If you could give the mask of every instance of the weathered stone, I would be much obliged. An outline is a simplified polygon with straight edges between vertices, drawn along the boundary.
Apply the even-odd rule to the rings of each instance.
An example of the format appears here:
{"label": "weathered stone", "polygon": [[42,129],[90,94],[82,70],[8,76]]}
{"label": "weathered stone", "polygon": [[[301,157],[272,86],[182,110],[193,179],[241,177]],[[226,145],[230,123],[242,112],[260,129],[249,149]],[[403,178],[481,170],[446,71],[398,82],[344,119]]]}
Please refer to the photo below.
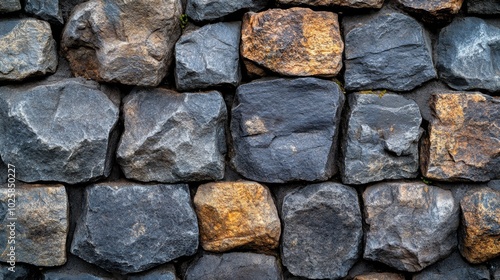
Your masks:
{"label": "weathered stone", "polygon": [[413,101],[396,94],[387,94],[374,92],[373,94],[365,94],[357,93],[348,95],[348,110],[345,119],[345,129],[342,142],[342,155],[340,167],[342,182],[346,184],[361,184],[388,179],[415,178],[418,173],[419,160],[418,151],[418,145],[421,132],[420,124],[422,119],[420,114],[418,105]]}
{"label": "weathered stone", "polygon": [[115,279],[110,273],[106,272],[99,268],[95,266],[85,262],[79,258],[70,254],[68,257],[68,261],[63,266],[56,268],[50,269],[43,271],[41,276],[41,280],[111,280]]}
{"label": "weathered stone", "polygon": [[177,280],[175,268],[172,264],[168,264],[166,265],[160,266],[149,271],[144,272],[137,274],[129,275],[127,279],[128,280]]}
{"label": "weathered stone", "polygon": [[54,23],[58,23],[63,24],[64,22],[62,16],[62,11],[59,6],[59,0],[26,0],[25,10],[28,14],[32,14],[44,20]]}
{"label": "weathered stone", "polygon": [[268,188],[256,182],[240,181],[236,182],[209,183],[200,186],[194,198],[194,203],[200,226],[200,239],[203,249],[209,251],[222,252],[237,248],[264,250],[271,250],[278,247],[281,230],[280,220],[272,197]]}
{"label": "weathered stone", "polygon": [[72,184],[90,181],[109,175],[114,141],[114,129],[118,120],[119,112],[118,106],[109,99],[96,83],[83,82],[79,79],[72,79],[56,82],[33,84],[22,86],[10,86],[0,87],[0,153],[3,161],[15,165],[17,169],[17,178],[25,182],[46,181],[58,181]]}
{"label": "weathered stone", "polygon": [[453,279],[490,280],[490,275],[489,271],[487,267],[483,265],[471,265],[463,260],[458,252],[455,252],[445,259],[427,268],[421,272],[413,276],[411,280],[432,280]]}
{"label": "weathered stone", "polygon": [[353,280],[355,277],[369,274],[378,273],[385,273],[394,272],[392,273],[397,274],[395,271],[393,272],[394,269],[382,263],[378,262],[371,261],[363,259],[361,259],[355,263],[353,267],[349,270],[349,272],[347,276],[342,279],[345,280]]}
{"label": "weathered stone", "polygon": [[283,232],[282,243],[282,262],[292,274],[314,279],[336,279],[346,276],[349,270],[360,256],[363,232],[361,215],[357,192],[354,188],[335,183],[327,182],[304,187],[285,196],[282,207]]}
{"label": "weathered stone", "polygon": [[259,80],[238,87],[232,110],[231,131],[233,140],[234,154],[232,158],[232,162],[238,172],[250,179],[262,182],[283,182],[299,180],[313,181],[318,180],[326,180],[335,173],[334,164],[336,158],[337,134],[341,111],[344,101],[343,93],[336,83],[314,78]]}
{"label": "weathered stone", "polygon": [[381,12],[374,15],[363,17],[347,17],[343,20],[345,39],[345,86],[347,90],[360,90],[383,89],[398,91],[408,91],[437,76],[433,65],[430,40],[426,31],[415,19],[397,12]]}
{"label": "weathered stone", "polygon": [[462,226],[460,232],[460,242],[459,247],[462,255],[471,263],[480,263],[498,256],[500,256],[500,192],[487,188],[480,188],[469,192],[461,201],[460,204],[462,211]]}
{"label": "weathered stone", "polygon": [[354,279],[355,280],[405,280],[405,278],[403,275],[394,273],[368,273],[370,274],[365,274],[356,276]]}
{"label": "weathered stone", "polygon": [[195,254],[198,246],[198,225],[195,213],[191,205],[189,190],[187,185],[141,185],[136,183],[120,182],[112,182],[92,185],[86,188],[83,213],[75,231],[70,252],[89,262],[97,265],[111,272],[128,273],[143,271],[154,266],[168,262],[178,257]]}
{"label": "weathered stone", "polygon": [[125,129],[118,148],[117,159],[126,177],[142,181],[177,182],[211,180],[218,180],[223,178],[224,172],[226,147],[225,140],[225,123],[227,114],[225,104],[221,94],[215,91],[203,93],[178,93],[163,89],[136,89],[124,99],[124,115]]}
{"label": "weathered stone", "polygon": [[339,29],[338,15],[330,12],[313,11],[307,8],[292,8],[287,10],[277,9],[271,9],[258,13],[246,13],[243,19],[240,51],[243,58],[252,62],[259,66],[282,75],[293,76],[336,76],[342,68],[342,55],[344,46]]}
{"label": "weathered stone", "polygon": [[223,22],[219,23],[206,25],[197,30],[193,31],[182,36],[176,44],[175,49],[176,64],[175,73],[175,78],[177,89],[182,90],[188,90],[205,88],[213,86],[226,85],[237,86],[241,79],[241,72],[239,64],[239,50],[241,26],[241,22]]}
{"label": "weathered stone", "polygon": [[0,14],[3,13],[15,12],[16,11],[21,10],[21,4],[19,0],[2,0],[0,3]]}
{"label": "weathered stone", "polygon": [[420,159],[422,174],[431,179],[450,181],[466,180],[475,181],[487,181],[500,176],[500,148],[498,144],[500,140],[500,99],[477,93],[455,92],[453,93],[442,93],[434,94],[431,98],[431,108],[433,112],[434,120],[429,124],[428,135],[423,142]]}
{"label": "weathered stone", "polygon": [[[11,188],[0,188],[0,217],[2,221],[0,225],[0,244],[4,244],[0,254],[0,261],[5,262],[12,261],[26,263],[38,266],[57,266],[66,263],[66,239],[68,232],[68,218],[69,213],[67,194],[63,185],[34,185],[14,183],[15,187]],[[15,256],[12,260],[12,246]],[[16,167],[15,171],[20,170]]]}
{"label": "weathered stone", "polygon": [[439,35],[437,46],[437,67],[440,78],[446,82],[450,87],[459,90],[483,89],[493,92],[500,91],[500,53],[497,46],[500,45],[500,27],[489,24],[483,19],[472,17],[458,18],[449,25],[442,29]]}
{"label": "weathered stone", "polygon": [[14,272],[8,269],[12,267],[8,264],[0,264],[0,279],[11,280],[24,280],[37,279],[35,278],[34,277],[34,271],[28,266],[20,263],[16,263],[15,265]]}
{"label": "weathered stone", "polygon": [[424,21],[431,23],[435,23],[438,21],[449,21],[454,15],[458,13],[464,1],[465,0],[435,0],[431,1],[425,0],[397,0],[398,4],[403,7],[403,9],[413,14],[421,16]]}
{"label": "weathered stone", "polygon": [[500,14],[500,2],[496,0],[467,0],[467,12],[473,14],[484,14],[489,15]]}
{"label": "weathered stone", "polygon": [[234,252],[219,255],[205,254],[189,266],[185,276],[185,280],[229,280],[233,279],[244,280],[253,280],[257,279],[268,280],[282,280],[281,271],[277,260],[274,256],[259,254]]}
{"label": "weathered stone", "polygon": [[352,8],[374,8],[379,9],[383,6],[384,0],[277,0],[277,3],[287,5],[294,5],[294,6],[298,5],[321,6],[336,6]]}
{"label": "weathered stone", "polygon": [[49,23],[40,20],[32,19],[10,19],[6,20],[0,20],[0,81],[14,81],[22,80],[31,76],[38,76],[55,72],[57,67],[57,58],[56,43],[52,36],[52,32]]}
{"label": "weathered stone", "polygon": [[365,209],[365,220],[367,227],[364,256],[365,259],[382,262],[399,270],[413,272],[419,271],[451,253],[457,243],[457,236],[456,232],[459,222],[459,213],[458,204],[454,200],[451,192],[435,187],[416,182],[412,183],[394,182],[392,183],[381,183],[367,188],[363,194]]}
{"label": "weathered stone", "polygon": [[75,75],[106,82],[117,82],[130,85],[157,86],[165,76],[173,57],[173,46],[181,34],[180,19],[182,8],[180,0],[162,0],[114,1],[91,0],[76,7],[63,32],[61,47]]}
{"label": "weathered stone", "polygon": [[231,0],[188,0],[186,8],[186,14],[192,19],[196,21],[215,20],[238,11],[243,10],[258,11],[263,9],[267,6],[268,0],[241,0],[237,1]]}

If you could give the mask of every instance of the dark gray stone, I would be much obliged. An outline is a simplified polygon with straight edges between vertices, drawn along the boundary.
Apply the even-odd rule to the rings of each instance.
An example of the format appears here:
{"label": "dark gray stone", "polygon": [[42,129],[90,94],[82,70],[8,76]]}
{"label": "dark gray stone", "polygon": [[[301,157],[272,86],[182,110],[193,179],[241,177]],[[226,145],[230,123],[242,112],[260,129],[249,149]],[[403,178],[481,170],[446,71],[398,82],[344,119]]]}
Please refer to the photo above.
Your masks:
{"label": "dark gray stone", "polygon": [[3,13],[15,12],[16,11],[21,10],[21,4],[19,0],[2,0],[0,3],[0,14]]}
{"label": "dark gray stone", "polygon": [[196,215],[191,204],[189,190],[187,185],[144,185],[126,182],[112,182],[92,185],[86,188],[83,214],[77,225],[71,246],[71,252],[84,260],[97,265],[108,271],[122,273],[129,273],[140,272],[160,264],[166,263],[179,257],[194,254],[198,246],[198,225]]}
{"label": "dark gray stone", "polygon": [[14,269],[13,267],[14,272],[8,269],[12,267],[11,266],[7,264],[0,264],[0,279],[4,280],[29,280],[34,279],[34,277],[33,270],[28,266],[20,263],[16,263]]}
{"label": "dark gray stone", "polygon": [[244,9],[244,10],[257,11],[264,9],[267,6],[268,0],[241,0],[237,1],[231,0],[187,0],[186,13],[190,18],[196,21],[214,20],[238,11]]}
{"label": "dark gray stone", "polygon": [[19,81],[31,76],[39,76],[55,72],[57,67],[58,60],[57,58],[56,43],[52,36],[51,28],[49,23],[44,21],[28,18],[23,19],[16,19],[0,20],[0,81]]}
{"label": "dark gray stone", "polygon": [[500,1],[496,0],[468,0],[466,1],[467,5],[467,12],[471,14],[479,14],[492,15],[496,15],[500,14]]}
{"label": "dark gray stone", "polygon": [[238,87],[232,110],[231,132],[233,140],[234,152],[232,159],[232,163],[237,171],[245,177],[256,181],[277,183],[282,182],[301,180],[313,181],[326,180],[336,172],[334,165],[336,157],[337,138],[340,115],[344,101],[344,94],[336,83],[315,78],[299,78],[297,79],[264,79],[245,84]]}
{"label": "dark gray stone", "polygon": [[428,82],[412,91],[404,94],[403,96],[416,102],[419,107],[421,115],[423,120],[429,122],[433,119],[432,114],[430,103],[431,95],[437,92],[449,92],[450,88],[444,83],[440,81],[436,80],[431,80],[433,81]]}
{"label": "dark gray stone", "polygon": [[226,146],[225,139],[225,125],[227,112],[224,101],[220,93],[215,91],[200,93],[180,93],[163,89],[136,89],[124,99],[124,109],[125,129],[118,148],[117,159],[126,177],[142,181],[177,182],[188,181],[219,180],[223,178],[224,174]]}
{"label": "dark gray stone", "polygon": [[196,30],[183,35],[177,42],[175,48],[176,65],[175,72],[175,77],[177,89],[182,90],[202,89],[213,86],[228,85],[237,86],[241,79],[241,74],[239,62],[239,47],[241,34],[241,22],[223,22],[219,23],[206,25]]}
{"label": "dark gray stone", "polygon": [[345,119],[345,128],[342,141],[342,155],[340,167],[342,182],[346,184],[361,184],[389,179],[415,178],[418,173],[419,162],[418,145],[422,130],[420,126],[422,120],[418,105],[413,101],[396,94],[361,94],[357,93],[349,94],[348,101],[348,109]]}
{"label": "dark gray stone", "polygon": [[283,230],[281,247],[283,264],[292,274],[313,279],[337,279],[345,276],[360,256],[363,232],[362,227],[362,220],[357,192],[354,188],[335,183],[328,182],[310,185],[286,195],[283,202],[282,211]]}
{"label": "dark gray stone", "polygon": [[360,90],[383,89],[398,91],[408,91],[437,76],[433,65],[430,40],[427,33],[421,24],[411,17],[395,12],[380,12],[376,14],[364,17],[347,17],[343,20],[345,40],[345,86],[347,90]]}
{"label": "dark gray stone", "polygon": [[127,276],[127,280],[177,280],[175,268],[172,264],[168,264],[166,265],[160,266],[148,271],[141,273]]}
{"label": "dark gray stone", "polygon": [[109,273],[103,270],[98,267],[91,264],[85,262],[79,258],[72,255],[68,255],[68,260],[63,266],[56,268],[43,271],[41,276],[41,280],[111,280],[116,279]]}
{"label": "dark gray stone", "polygon": [[0,138],[0,153],[3,161],[15,165],[17,169],[17,178],[25,182],[46,181],[58,181],[72,184],[86,182],[107,176],[110,172],[114,141],[114,130],[120,113],[117,104],[110,100],[97,83],[93,82],[85,82],[79,79],[71,79],[57,82],[40,83],[21,86],[10,86],[0,87],[0,133],[4,136]]}
{"label": "dark gray stone", "polygon": [[188,267],[185,278],[187,280],[231,280],[235,279],[242,280],[282,280],[281,272],[278,261],[274,256],[252,253],[247,253],[233,252],[219,255],[211,254],[204,254]]}
{"label": "dark gray stone", "polygon": [[488,268],[484,265],[472,265],[463,260],[463,259],[458,252],[453,252],[450,256],[443,260],[425,269],[421,272],[413,276],[411,280],[432,280],[455,279],[486,280],[490,280],[490,274]]}
{"label": "dark gray stone", "polygon": [[367,188],[363,194],[365,209],[365,220],[367,227],[365,242],[364,259],[382,262],[399,270],[413,272],[419,271],[451,253],[457,244],[457,230],[459,223],[459,211],[458,204],[454,199],[451,192],[439,188],[416,182],[394,182],[390,183],[381,183]]}
{"label": "dark gray stone", "polygon": [[25,9],[26,12],[44,20],[54,23],[64,24],[62,16],[62,11],[59,6],[59,0],[26,0]]}
{"label": "dark gray stone", "polygon": [[450,87],[459,90],[483,89],[491,92],[500,91],[500,27],[489,24],[483,19],[472,17],[465,18],[457,18],[449,25],[441,30],[437,45],[437,67],[440,78],[446,82]]}

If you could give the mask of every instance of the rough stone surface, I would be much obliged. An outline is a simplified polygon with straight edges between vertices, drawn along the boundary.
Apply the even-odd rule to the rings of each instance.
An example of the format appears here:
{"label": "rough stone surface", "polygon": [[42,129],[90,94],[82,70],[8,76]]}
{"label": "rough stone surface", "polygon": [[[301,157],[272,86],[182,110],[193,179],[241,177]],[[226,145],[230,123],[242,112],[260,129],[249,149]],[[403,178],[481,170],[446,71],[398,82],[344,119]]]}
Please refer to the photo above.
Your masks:
{"label": "rough stone surface", "polygon": [[168,262],[178,257],[195,254],[198,246],[198,225],[195,213],[191,205],[189,190],[187,185],[143,185],[125,182],[112,182],[92,185],[86,188],[83,213],[75,231],[70,252],[86,261],[97,265],[111,272],[130,273],[143,271],[154,266]]}
{"label": "rough stone surface", "polygon": [[[7,262],[11,260],[9,254],[11,254],[10,246],[15,246],[15,263],[19,262],[26,263],[38,266],[58,266],[66,263],[66,238],[68,233],[69,217],[69,211],[67,194],[63,185],[56,185],[20,184],[15,182],[15,192],[9,191],[13,188],[0,188],[0,217],[2,221],[0,224],[0,243],[3,244],[0,253],[0,261]],[[10,210],[9,203],[15,203],[14,211]],[[14,222],[14,235],[11,226]],[[10,195],[14,192],[14,196]],[[10,239],[11,243],[7,243]]]}
{"label": "rough stone surface", "polygon": [[222,252],[237,248],[264,250],[271,250],[278,247],[281,230],[280,220],[272,197],[268,188],[258,183],[246,181],[233,182],[208,183],[200,186],[194,198],[194,203],[200,226],[200,239],[203,249],[209,251]]}
{"label": "rough stone surface", "polygon": [[204,26],[199,29],[183,35],[176,44],[175,49],[176,64],[175,73],[175,78],[177,89],[182,90],[199,89],[213,86],[226,85],[237,86],[241,79],[241,72],[239,64],[239,50],[241,26],[241,22],[221,22],[223,23],[209,24]]}
{"label": "rough stone surface", "polygon": [[283,264],[292,274],[313,279],[336,279],[346,276],[349,270],[354,264],[360,255],[363,232],[361,215],[357,192],[354,188],[335,183],[327,183],[309,185],[285,196],[282,207],[283,233],[281,250]]}
{"label": "rough stone surface", "polygon": [[247,13],[243,18],[241,44],[240,52],[243,58],[259,67],[273,71],[281,75],[292,76],[336,76],[342,68],[342,55],[344,46],[339,29],[338,15],[330,12],[313,11],[307,8],[292,8],[287,10],[277,9],[271,9],[258,13]]}
{"label": "rough stone surface", "polygon": [[278,264],[278,260],[273,256],[253,253],[247,253],[233,252],[220,255],[204,254],[197,260],[190,265],[186,273],[185,280],[228,280],[232,279],[245,280],[282,280],[281,271]]}
{"label": "rough stone surface", "polygon": [[10,271],[9,268],[12,267],[8,264],[0,264],[0,279],[11,280],[29,280],[34,279],[33,271],[31,270],[29,266],[20,263],[16,263],[15,266],[14,272]]}
{"label": "rough stone surface", "polygon": [[298,5],[321,6],[338,6],[352,8],[374,8],[378,9],[382,7],[384,0],[277,0],[277,3],[288,5]]}
{"label": "rough stone surface", "polygon": [[91,0],[76,7],[64,30],[62,37],[61,47],[75,75],[106,82],[117,82],[130,85],[157,86],[165,76],[173,57],[173,48],[181,32],[180,22],[179,18],[182,13],[182,6],[180,0],[149,0],[127,1],[113,1]]}
{"label": "rough stone surface", "polygon": [[422,174],[431,179],[450,181],[466,180],[480,182],[500,177],[500,148],[498,144],[500,140],[500,99],[479,93],[461,92],[435,93],[431,98],[431,108],[433,112],[434,120],[429,124],[428,135],[423,142],[420,159]]}
{"label": "rough stone surface", "polygon": [[454,15],[458,13],[464,1],[465,0],[435,0],[431,1],[425,0],[397,0],[398,4],[403,7],[403,9],[411,13],[421,16],[424,21],[431,23],[435,23],[439,21],[449,21],[452,17]]}
{"label": "rough stone surface", "polygon": [[430,40],[426,31],[415,19],[397,12],[381,12],[374,15],[363,17],[347,17],[343,20],[345,40],[345,86],[347,90],[360,90],[383,89],[398,91],[408,91],[437,76],[433,65]]}
{"label": "rough stone surface", "polygon": [[480,263],[498,256],[500,256],[500,192],[487,188],[481,188],[470,191],[461,201],[460,204],[462,211],[462,224],[460,232],[460,242],[459,247],[462,254],[470,263]]}
{"label": "rough stone surface", "polygon": [[500,51],[498,51],[500,44],[500,26],[496,26],[489,24],[483,19],[472,17],[458,18],[440,32],[437,45],[437,67],[440,78],[446,82],[450,87],[459,90],[483,89],[493,92],[500,91]]}
{"label": "rough stone surface", "polygon": [[500,14],[500,2],[496,0],[467,0],[467,10],[469,13],[476,14],[496,15]]}
{"label": "rough stone surface", "polygon": [[56,43],[53,38],[51,28],[49,23],[39,20],[26,18],[27,19],[14,19],[0,20],[0,81],[19,81],[31,76],[39,76],[56,71],[58,59],[57,58]]}
{"label": "rough stone surface", "polygon": [[237,1],[231,0],[188,0],[186,8],[186,14],[192,19],[196,21],[215,20],[235,12],[242,10],[258,11],[263,9],[267,6],[268,0],[241,0]]}
{"label": "rough stone surface", "polygon": [[455,279],[487,280],[490,280],[490,273],[488,269],[485,265],[471,265],[462,259],[459,253],[457,251],[445,259],[427,268],[421,272],[413,276],[411,280],[432,280]]}
{"label": "rough stone surface", "polygon": [[84,261],[77,257],[70,254],[68,257],[68,260],[63,266],[43,271],[41,276],[41,280],[114,280],[113,276],[109,273],[95,266]]}
{"label": "rough stone surface", "polygon": [[354,280],[405,280],[405,278],[403,275],[394,273],[369,273],[367,274],[359,275],[355,277],[354,276]]}
{"label": "rough stone surface", "polygon": [[418,145],[421,132],[420,124],[422,119],[420,114],[418,105],[413,101],[396,94],[385,94],[376,92],[372,94],[349,94],[348,101],[348,110],[344,120],[346,124],[342,142],[341,174],[342,182],[346,184],[361,184],[388,179],[415,178],[418,173],[419,160],[418,151]]}
{"label": "rough stone surface", "polygon": [[59,0],[26,0],[25,10],[28,14],[32,14],[42,19],[50,22],[55,23],[63,24],[64,22],[62,16],[62,11],[59,5]]}
{"label": "rough stone surface", "polygon": [[137,274],[129,275],[127,279],[128,280],[177,280],[175,267],[171,264],[167,264],[153,269],[149,271],[144,272]]}
{"label": "rough stone surface", "polygon": [[126,177],[142,181],[177,182],[211,180],[218,180],[223,178],[224,172],[226,147],[225,138],[226,107],[221,94],[215,91],[203,93],[178,93],[163,89],[136,89],[124,99],[124,115],[125,129],[118,148],[117,159]]}
{"label": "rough stone surface", "polygon": [[2,2],[0,2],[0,14],[3,13],[15,12],[16,11],[21,10],[21,4],[19,0],[2,0]]}
{"label": "rough stone surface", "polygon": [[26,182],[45,181],[58,181],[72,184],[90,181],[109,175],[112,155],[113,135],[114,129],[119,117],[119,110],[117,104],[110,100],[97,83],[82,82],[79,78],[56,82],[42,83],[19,86],[10,86],[0,87],[0,133],[4,136],[0,138],[0,152],[2,160],[16,166],[18,179]]}
{"label": "rough stone surface", "polygon": [[365,209],[365,221],[368,229],[366,233],[364,259],[382,262],[399,270],[413,272],[419,271],[451,253],[457,243],[457,236],[456,232],[459,222],[459,214],[458,203],[454,200],[451,192],[435,187],[416,182],[412,183],[395,182],[391,183],[381,183],[367,188],[363,194]]}
{"label": "rough stone surface", "polygon": [[344,102],[344,96],[337,84],[333,82],[312,78],[291,79],[258,80],[238,87],[232,110],[231,131],[233,140],[234,154],[232,158],[232,162],[238,172],[249,179],[262,182],[284,182],[298,180],[314,181],[327,179],[335,173],[334,163],[336,158],[337,136],[341,110]]}

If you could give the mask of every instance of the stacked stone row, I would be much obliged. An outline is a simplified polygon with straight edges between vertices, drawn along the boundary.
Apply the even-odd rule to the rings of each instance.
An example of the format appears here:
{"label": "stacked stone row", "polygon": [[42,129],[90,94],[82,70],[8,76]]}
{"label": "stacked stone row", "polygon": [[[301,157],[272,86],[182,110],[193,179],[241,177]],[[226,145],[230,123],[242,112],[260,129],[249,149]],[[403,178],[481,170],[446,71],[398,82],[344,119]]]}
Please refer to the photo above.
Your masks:
{"label": "stacked stone row", "polygon": [[[500,4],[494,0],[388,1],[337,1],[277,0],[278,8],[263,0],[234,1],[160,0],[122,1],[92,0],[76,5],[68,18],[61,9],[84,1],[25,1],[10,0],[0,3],[0,129],[0,155],[3,162],[2,181],[9,182],[7,174],[15,173],[16,212],[9,211],[10,187],[0,188],[0,235],[2,272],[5,279],[65,279],[69,277],[103,279],[340,279],[464,279],[500,279],[500,242],[500,110],[500,32]],[[10,272],[9,218],[16,216],[15,247],[16,273]],[[60,29],[60,44],[52,37]]]}

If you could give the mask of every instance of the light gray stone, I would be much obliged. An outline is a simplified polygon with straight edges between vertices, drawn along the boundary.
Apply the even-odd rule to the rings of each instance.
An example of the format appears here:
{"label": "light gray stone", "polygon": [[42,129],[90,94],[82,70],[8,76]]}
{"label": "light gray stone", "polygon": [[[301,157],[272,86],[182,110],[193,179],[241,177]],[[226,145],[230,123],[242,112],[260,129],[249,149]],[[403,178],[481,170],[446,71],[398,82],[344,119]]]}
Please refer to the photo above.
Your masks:
{"label": "light gray stone", "polygon": [[215,20],[225,16],[243,9],[253,11],[258,11],[263,9],[268,5],[268,0],[240,0],[236,1],[232,0],[188,0],[186,8],[186,14],[192,19],[196,21]]}
{"label": "light gray stone", "polygon": [[0,3],[0,14],[2,13],[6,13],[13,12],[21,10],[21,4],[19,0],[2,0]]}

